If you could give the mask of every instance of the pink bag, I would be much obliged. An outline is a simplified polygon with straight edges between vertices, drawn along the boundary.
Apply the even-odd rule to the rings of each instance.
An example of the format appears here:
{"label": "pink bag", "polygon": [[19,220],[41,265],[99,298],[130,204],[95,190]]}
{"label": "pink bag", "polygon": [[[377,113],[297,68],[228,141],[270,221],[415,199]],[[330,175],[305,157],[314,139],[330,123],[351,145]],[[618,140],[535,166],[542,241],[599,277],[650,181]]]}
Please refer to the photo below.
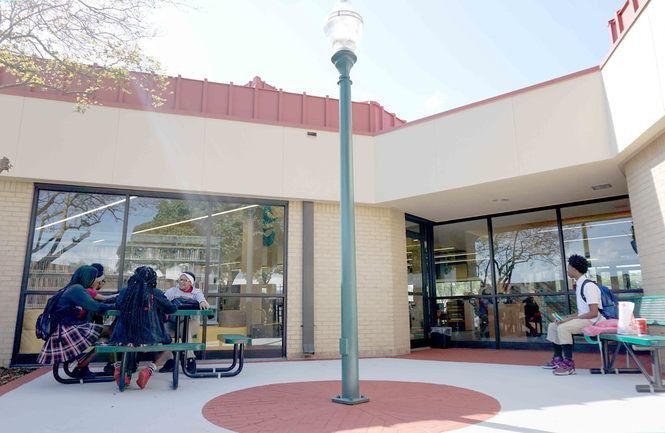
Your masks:
{"label": "pink bag", "polygon": [[607,333],[617,333],[618,327],[618,319],[607,319],[609,320],[600,321],[594,325],[590,325],[584,328],[583,331],[584,335],[591,336],[596,336],[600,334]]}

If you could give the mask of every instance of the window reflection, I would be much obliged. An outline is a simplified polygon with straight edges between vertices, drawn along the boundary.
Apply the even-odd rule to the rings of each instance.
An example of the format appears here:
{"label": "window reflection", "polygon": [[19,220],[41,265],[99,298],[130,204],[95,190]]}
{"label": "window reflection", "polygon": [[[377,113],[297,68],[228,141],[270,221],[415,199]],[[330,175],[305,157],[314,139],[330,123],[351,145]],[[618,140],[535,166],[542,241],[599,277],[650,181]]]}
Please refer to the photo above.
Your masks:
{"label": "window reflection", "polygon": [[149,266],[156,270],[158,278],[158,287],[164,291],[175,285],[179,275],[184,271],[193,272],[197,277],[197,286],[203,287],[207,245],[208,201],[167,199],[140,197],[133,200],[130,208],[125,253],[125,281],[132,274],[134,269],[140,266]]}
{"label": "window reflection", "polygon": [[419,239],[407,237],[406,247],[407,261],[407,290],[409,314],[409,318],[410,340],[422,340],[425,336],[424,290],[423,277],[423,251],[424,247]]}
{"label": "window reflection", "polygon": [[[30,263],[21,323],[16,338],[21,341],[14,359],[32,363],[43,342],[33,337],[36,318],[42,311],[48,296],[34,292],[58,290],[67,284],[76,268],[82,265],[97,262],[105,266],[106,290],[113,291],[123,286],[136,267],[149,265],[158,273],[158,287],[164,291],[175,285],[178,277],[184,270],[195,273],[197,286],[207,292],[206,296],[213,309],[217,310],[207,337],[211,349],[219,346],[217,338],[219,328],[238,328],[236,333],[251,336],[258,348],[253,350],[272,349],[265,356],[283,356],[284,290],[285,207],[244,203],[220,203],[214,199],[145,197],[114,194],[37,189],[36,210],[32,227],[33,241],[30,252]],[[124,250],[122,247],[123,226],[127,228]]]}
{"label": "window reflection", "polygon": [[564,291],[564,286],[560,246],[555,210],[527,213],[495,218],[492,219],[497,290],[498,294],[513,295],[523,293],[550,293]]}
{"label": "window reflection", "polygon": [[25,300],[19,350],[19,354],[38,354],[43,346],[44,342],[36,337],[35,332],[36,321],[38,317],[42,312],[48,300],[52,296],[48,295],[27,295]]}
{"label": "window reflection", "polygon": [[[513,297],[498,297],[498,307],[499,315],[498,319],[501,341],[512,342],[546,342],[547,326],[554,321],[553,312],[563,316],[567,315],[568,308],[565,296],[535,296]],[[494,311],[490,310],[490,322],[494,321]],[[492,328],[489,335],[494,339],[495,332]]]}
{"label": "window reflection", "polygon": [[220,342],[217,337],[220,334],[237,334],[252,337],[252,345],[246,349],[252,351],[281,351],[282,343],[284,316],[284,307],[283,298],[251,297],[230,297],[226,298],[209,298],[210,303],[218,311],[214,318],[208,320],[207,335],[207,350],[220,350],[231,349],[233,345],[227,345]]}
{"label": "window reflection", "polygon": [[434,227],[434,265],[436,280],[436,296],[448,296],[478,294],[487,295],[493,293],[491,281],[490,260],[487,223],[485,219],[444,225]]}
{"label": "window reflection", "polygon": [[124,212],[127,198],[123,195],[93,194],[84,193],[40,190],[38,194],[29,272],[28,290],[58,290],[66,285],[75,269],[81,265],[97,262],[105,266],[106,287],[112,289],[117,288],[119,258]]}
{"label": "window reflection", "polygon": [[587,258],[590,262],[589,277],[598,281],[614,290],[633,290],[642,288],[642,278],[637,246],[634,235],[633,223],[628,199],[563,208],[561,212],[563,221],[563,233],[566,255],[578,254]]}
{"label": "window reflection", "polygon": [[234,294],[255,294],[266,295],[283,294],[284,246],[284,208],[275,206],[246,205],[236,204],[215,204],[212,215],[210,273],[210,293],[223,295]]}

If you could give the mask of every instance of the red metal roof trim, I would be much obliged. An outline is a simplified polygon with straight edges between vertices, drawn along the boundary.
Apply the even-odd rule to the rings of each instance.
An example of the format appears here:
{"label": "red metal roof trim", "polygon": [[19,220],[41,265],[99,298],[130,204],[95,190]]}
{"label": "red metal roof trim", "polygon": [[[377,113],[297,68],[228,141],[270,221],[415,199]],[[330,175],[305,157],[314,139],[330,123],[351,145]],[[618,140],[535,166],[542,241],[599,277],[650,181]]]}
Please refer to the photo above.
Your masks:
{"label": "red metal roof trim", "polygon": [[613,18],[608,21],[608,27],[610,38],[612,45],[610,51],[606,57],[601,63],[601,68],[604,66],[629,30],[643,11],[650,0],[626,0],[622,7],[618,10]]}
{"label": "red metal roof trim", "polygon": [[[117,89],[97,92],[96,99],[101,105],[114,107],[211,118],[253,122],[302,128],[335,131],[339,130],[339,100],[331,98],[285,92],[267,84],[257,77],[245,85],[238,85],[183,78],[179,76],[169,78],[169,83],[164,95],[165,103],[161,106],[156,108],[152,106],[150,97],[142,88],[135,89],[130,95]],[[371,102],[353,102],[353,130],[354,134],[373,135],[382,131],[386,131],[406,123],[393,113],[387,112],[379,103]],[[17,87],[0,90],[2,94],[75,102],[75,97],[55,91],[34,88]],[[0,69],[0,85],[13,83],[15,78]]]}

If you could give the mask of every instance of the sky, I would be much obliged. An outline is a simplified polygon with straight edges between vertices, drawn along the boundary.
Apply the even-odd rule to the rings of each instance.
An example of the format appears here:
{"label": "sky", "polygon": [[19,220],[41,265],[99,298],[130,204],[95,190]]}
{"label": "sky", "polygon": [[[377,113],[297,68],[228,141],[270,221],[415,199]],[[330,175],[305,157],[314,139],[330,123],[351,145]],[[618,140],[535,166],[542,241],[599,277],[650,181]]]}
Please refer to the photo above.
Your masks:
{"label": "sky", "polygon": [[[610,44],[607,22],[626,0],[354,0],[353,5],[364,18],[364,34],[356,52],[358,60],[352,71],[354,101],[375,100],[402,119],[410,121],[598,65],[609,52]],[[269,84],[286,91],[321,96],[338,97],[337,72],[330,61],[331,47],[322,30],[324,21],[334,2],[329,0],[194,0],[192,6],[160,10],[151,17],[159,36],[145,43],[146,52],[160,60],[166,73],[196,79],[244,84],[257,75]]]}

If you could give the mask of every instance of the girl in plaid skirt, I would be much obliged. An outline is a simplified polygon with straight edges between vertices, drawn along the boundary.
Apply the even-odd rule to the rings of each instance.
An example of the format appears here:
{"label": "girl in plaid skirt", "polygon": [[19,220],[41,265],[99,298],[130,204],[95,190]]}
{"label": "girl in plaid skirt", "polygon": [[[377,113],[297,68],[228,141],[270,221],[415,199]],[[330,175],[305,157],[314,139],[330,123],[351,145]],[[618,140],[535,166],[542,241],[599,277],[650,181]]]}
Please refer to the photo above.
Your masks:
{"label": "girl in plaid skirt", "polygon": [[[103,326],[89,322],[87,317],[80,318],[80,309],[82,308],[87,311],[102,314],[107,310],[112,308],[114,304],[105,304],[93,300],[86,291],[86,288],[91,286],[97,276],[97,270],[90,266],[81,266],[74,273],[68,285],[64,287],[64,292],[58,301],[53,315],[55,330],[44,344],[37,361],[42,364],[63,363],[77,359],[91,346],[99,339]],[[86,370],[89,359],[79,360],[77,369],[81,371]]]}

